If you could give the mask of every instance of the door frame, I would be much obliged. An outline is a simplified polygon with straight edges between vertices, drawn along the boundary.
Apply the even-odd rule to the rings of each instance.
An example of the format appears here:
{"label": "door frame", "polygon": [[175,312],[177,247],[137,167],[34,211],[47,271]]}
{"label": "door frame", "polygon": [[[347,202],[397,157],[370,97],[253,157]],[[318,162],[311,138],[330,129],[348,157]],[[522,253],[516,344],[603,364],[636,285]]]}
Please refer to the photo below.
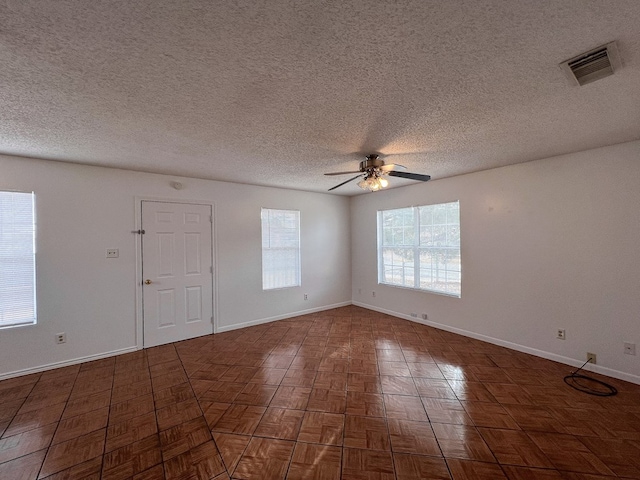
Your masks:
{"label": "door frame", "polygon": [[178,199],[165,197],[145,196],[134,196],[135,225],[132,233],[135,237],[136,266],[135,277],[135,293],[136,311],[135,315],[136,331],[136,348],[139,350],[144,348],[143,343],[143,330],[144,326],[143,303],[143,281],[142,270],[143,266],[142,251],[142,235],[137,233],[142,227],[142,202],[145,201],[181,204],[194,204],[210,206],[213,218],[211,224],[212,252],[212,265],[213,269],[212,276],[212,298],[213,332],[214,334],[218,333],[218,306],[217,245],[216,234],[217,230],[215,226],[216,218],[216,207],[215,203],[209,200],[195,199]]}

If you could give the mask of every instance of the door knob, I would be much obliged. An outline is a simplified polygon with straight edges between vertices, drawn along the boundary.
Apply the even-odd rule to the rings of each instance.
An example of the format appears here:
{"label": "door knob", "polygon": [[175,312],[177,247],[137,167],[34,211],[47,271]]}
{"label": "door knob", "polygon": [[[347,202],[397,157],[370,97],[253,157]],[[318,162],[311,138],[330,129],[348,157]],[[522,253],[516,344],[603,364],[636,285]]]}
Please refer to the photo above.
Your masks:
{"label": "door knob", "polygon": [[147,285],[153,284],[151,283],[153,282],[149,279],[148,279],[143,282]]}

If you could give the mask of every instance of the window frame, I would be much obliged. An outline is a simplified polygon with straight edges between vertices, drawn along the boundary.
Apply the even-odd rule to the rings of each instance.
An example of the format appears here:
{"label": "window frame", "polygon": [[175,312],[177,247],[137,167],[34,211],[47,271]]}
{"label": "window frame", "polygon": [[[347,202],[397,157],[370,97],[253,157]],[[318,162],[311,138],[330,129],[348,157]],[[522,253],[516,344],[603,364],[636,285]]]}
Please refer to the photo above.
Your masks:
{"label": "window frame", "polygon": [[[300,210],[268,208],[262,206],[261,211],[261,251],[262,291],[269,291],[300,287],[301,285],[301,217]],[[295,214],[296,228],[294,246],[265,246],[265,214],[270,215],[278,213],[291,214]],[[294,263],[287,268],[292,269],[293,277],[293,281],[272,286],[266,280],[268,273],[265,267],[268,254],[278,251],[283,252],[289,251],[293,253]],[[272,227],[270,221],[268,227],[269,229],[268,234],[269,240],[278,233],[270,228]]]}
{"label": "window frame", "polygon": [[[427,205],[413,206],[377,211],[377,256],[378,284],[460,298],[462,293],[462,259],[460,243],[460,201],[454,201]],[[431,215],[435,215],[437,207],[443,207],[446,213],[451,205],[456,205],[457,215],[457,222],[452,222],[446,216],[444,223],[433,222],[433,216],[430,222],[425,224],[420,215],[429,210]],[[444,232],[445,240],[432,245],[421,244],[424,229],[430,233],[433,240],[436,231]],[[400,257],[400,264],[385,262],[385,252],[389,256],[389,249],[406,250],[406,255],[391,255],[395,258]],[[401,223],[395,220],[393,225],[384,225],[384,215],[390,212],[403,213]],[[438,278],[433,278],[433,262],[427,268],[420,260],[426,256],[436,261],[435,271]],[[389,279],[389,272],[393,269],[400,273],[393,274],[401,277],[401,281],[395,282]],[[422,275],[427,269],[431,280],[426,280]],[[450,282],[447,278],[449,274],[453,274],[454,281]],[[446,288],[434,288],[439,284],[444,284]],[[457,270],[449,267],[459,263]],[[440,270],[444,271],[444,281],[440,275]],[[407,280],[406,272],[410,272],[410,280]],[[394,240],[401,234],[401,241]],[[454,240],[457,234],[457,246]],[[390,237],[392,243],[386,243]]]}
{"label": "window frame", "polygon": [[[29,286],[33,292],[28,296],[32,299],[28,302],[18,304],[14,303],[8,308],[14,308],[17,306],[26,306],[34,315],[28,319],[6,321],[1,318],[5,313],[0,311],[0,326],[0,330],[38,325],[37,296],[37,260],[36,237],[37,231],[36,208],[36,196],[34,191],[24,191],[0,189],[0,195],[6,194],[17,195],[28,195],[30,198],[30,206],[31,210],[29,219],[31,224],[31,228],[29,234],[31,248],[20,256],[31,258],[26,268],[30,270],[24,277],[31,277],[31,282]],[[10,248],[14,248],[16,244],[14,243]],[[0,229],[3,227],[0,221]],[[19,255],[17,255],[9,258],[15,258]],[[15,233],[11,231],[11,236]],[[15,298],[12,294],[11,297]],[[4,247],[0,246],[0,249]]]}

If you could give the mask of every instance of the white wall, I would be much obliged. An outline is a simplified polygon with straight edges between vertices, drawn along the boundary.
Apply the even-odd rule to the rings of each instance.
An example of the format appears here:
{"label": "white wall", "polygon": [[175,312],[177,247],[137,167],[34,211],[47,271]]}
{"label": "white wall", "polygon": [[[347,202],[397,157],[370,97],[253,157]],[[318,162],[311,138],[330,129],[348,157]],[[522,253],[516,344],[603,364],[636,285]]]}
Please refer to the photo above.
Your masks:
{"label": "white wall", "polygon": [[[447,329],[576,365],[582,365],[587,351],[596,353],[600,372],[640,383],[640,356],[623,355],[623,342],[634,342],[640,346],[640,141],[598,149],[354,197],[351,205],[353,302],[410,319],[410,313],[428,313],[428,321]],[[376,210],[446,202],[460,200],[463,281],[461,299],[376,284]],[[566,328],[566,341],[556,339],[557,328]]]}
{"label": "white wall", "polygon": [[[136,235],[131,233],[136,227],[135,196],[209,201],[214,203],[218,298],[216,308],[218,331],[350,303],[350,218],[348,198],[331,195],[175,177],[4,156],[0,156],[0,189],[36,191],[38,325],[0,330],[0,378],[52,365],[136,349]],[[301,210],[302,287],[265,292],[261,288],[261,256],[260,207]],[[119,259],[105,259],[106,248],[119,248]],[[54,335],[60,332],[67,333],[67,344],[54,344]],[[186,187],[178,192],[169,185],[175,179]],[[309,293],[309,301],[303,301],[303,293]]]}

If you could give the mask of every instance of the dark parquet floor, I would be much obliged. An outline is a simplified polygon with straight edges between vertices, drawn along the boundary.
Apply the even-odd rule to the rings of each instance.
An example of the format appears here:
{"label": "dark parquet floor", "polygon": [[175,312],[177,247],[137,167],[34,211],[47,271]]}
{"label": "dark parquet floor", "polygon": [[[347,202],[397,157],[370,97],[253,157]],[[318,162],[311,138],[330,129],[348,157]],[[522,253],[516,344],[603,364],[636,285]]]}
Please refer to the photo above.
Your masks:
{"label": "dark parquet floor", "polygon": [[600,376],[620,390],[616,397],[601,398],[577,392],[563,383],[568,366],[357,307],[351,306],[149,349],[0,382],[0,479],[206,479],[287,480],[532,479],[583,479],[640,478],[640,386]]}

